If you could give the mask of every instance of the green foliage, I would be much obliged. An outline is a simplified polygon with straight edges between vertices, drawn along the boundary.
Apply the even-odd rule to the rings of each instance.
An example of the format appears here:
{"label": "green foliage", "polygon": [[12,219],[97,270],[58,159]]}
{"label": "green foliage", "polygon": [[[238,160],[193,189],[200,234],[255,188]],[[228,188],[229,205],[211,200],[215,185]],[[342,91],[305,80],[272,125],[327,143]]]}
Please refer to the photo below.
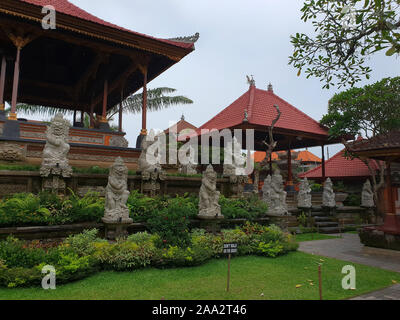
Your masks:
{"label": "green foliage", "polygon": [[4,164],[0,164],[0,172],[1,170],[14,171],[38,171],[40,170],[40,166],[28,165],[16,165],[12,164],[8,165]]}
{"label": "green foliage", "polygon": [[334,95],[329,102],[328,113],[322,118],[321,123],[329,128],[331,136],[338,137],[347,134],[356,135],[361,132],[366,136],[373,136],[386,133],[392,130],[400,128],[400,109],[397,107],[400,103],[400,76],[393,78],[386,78],[371,85],[367,85],[362,88],[352,88],[343,92]]}
{"label": "green foliage", "polygon": [[221,196],[219,202],[221,206],[221,212],[223,216],[227,219],[243,218],[251,220],[259,217],[265,214],[268,208],[266,204],[257,198],[253,197],[249,199],[232,199]]}
{"label": "green foliage", "polygon": [[0,226],[4,227],[25,226],[47,225],[66,224],[66,223],[100,221],[104,213],[104,199],[100,198],[97,193],[89,193],[81,198],[72,193],[68,198],[62,198],[56,195],[49,193],[43,192],[38,195],[28,194],[23,193],[14,195],[0,200]]}
{"label": "green foliage", "polygon": [[320,192],[324,189],[323,188],[322,184],[314,183],[310,185],[311,191],[314,192]]}
{"label": "green foliage", "polygon": [[297,218],[298,221],[300,226],[305,227],[307,226],[308,219],[304,212],[302,212]]}
{"label": "green foliage", "polygon": [[107,168],[102,168],[98,166],[91,166],[93,167],[83,168],[79,168],[73,167],[73,171],[74,173],[87,174],[107,174],[109,173],[109,169]]}
{"label": "green foliage", "polygon": [[360,206],[361,204],[361,196],[360,194],[356,194],[352,193],[353,194],[349,194],[345,201],[342,203],[346,206]]}
{"label": "green foliage", "polygon": [[[304,70],[308,78],[312,76],[319,78],[324,83],[323,87],[328,89],[336,84],[340,87],[354,84],[362,80],[364,76],[368,79],[372,70],[364,64],[369,56],[381,50],[385,50],[387,57],[400,52],[400,43],[399,0],[346,0],[342,1],[332,0],[304,0],[301,19],[305,22],[311,20],[316,34],[314,38],[300,32],[290,38],[294,49],[293,55],[289,57],[289,63],[298,70],[298,76]],[[352,15],[356,21],[350,21],[352,25],[346,26],[347,22]]]}
{"label": "green foliage", "polygon": [[166,206],[160,210],[157,214],[149,218],[146,223],[149,230],[153,233],[157,233],[160,237],[157,247],[175,246],[186,247],[190,240],[188,232],[189,224],[189,219],[187,218],[197,214],[197,209],[191,199],[178,197],[178,198],[169,199]]}
{"label": "green foliage", "polygon": [[218,235],[209,234],[200,229],[196,229],[189,233],[187,229],[179,231],[186,234],[186,238],[173,239],[177,244],[159,244],[163,237],[158,234],[151,234],[144,232],[132,235],[125,240],[121,239],[114,243],[97,238],[98,230],[87,230],[80,234],[68,237],[60,246],[46,250],[42,248],[37,248],[32,244],[12,238],[0,242],[0,286],[13,287],[40,285],[41,271],[45,265],[51,265],[55,267],[57,283],[64,283],[80,279],[87,276],[100,269],[121,271],[134,270],[150,266],[161,267],[183,267],[199,265],[212,258],[220,258],[223,254],[223,244],[229,242],[239,243],[238,255],[244,255],[255,254],[270,257],[274,257],[297,249],[297,244],[289,235],[284,233],[276,226],[264,226],[248,223],[242,227],[231,230],[224,230]]}

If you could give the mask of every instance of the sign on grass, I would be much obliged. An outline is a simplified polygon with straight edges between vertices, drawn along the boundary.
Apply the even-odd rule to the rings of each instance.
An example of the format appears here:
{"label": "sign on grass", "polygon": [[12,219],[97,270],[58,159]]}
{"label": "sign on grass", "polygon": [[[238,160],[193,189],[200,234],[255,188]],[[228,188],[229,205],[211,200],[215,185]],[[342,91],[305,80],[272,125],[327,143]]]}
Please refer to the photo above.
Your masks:
{"label": "sign on grass", "polygon": [[238,247],[237,243],[228,243],[224,244],[224,246],[223,253],[226,254],[233,254],[237,253]]}

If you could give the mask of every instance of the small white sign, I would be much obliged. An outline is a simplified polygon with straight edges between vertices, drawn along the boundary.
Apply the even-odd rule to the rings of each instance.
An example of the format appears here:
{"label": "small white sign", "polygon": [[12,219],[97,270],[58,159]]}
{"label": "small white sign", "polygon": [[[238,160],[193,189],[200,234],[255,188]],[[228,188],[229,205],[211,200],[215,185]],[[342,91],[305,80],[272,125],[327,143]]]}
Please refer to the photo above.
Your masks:
{"label": "small white sign", "polygon": [[231,243],[227,244],[224,244],[224,248],[223,250],[224,254],[232,254],[237,253],[237,251],[238,245],[235,243]]}

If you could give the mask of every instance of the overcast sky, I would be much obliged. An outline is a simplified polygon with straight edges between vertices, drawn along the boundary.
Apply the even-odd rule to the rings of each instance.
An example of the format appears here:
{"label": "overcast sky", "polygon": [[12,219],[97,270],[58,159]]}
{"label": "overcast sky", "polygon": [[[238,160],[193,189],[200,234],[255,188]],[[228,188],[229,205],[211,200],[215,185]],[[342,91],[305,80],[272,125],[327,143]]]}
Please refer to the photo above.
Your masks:
{"label": "overcast sky", "polygon": [[[254,75],[257,88],[266,89],[268,82],[272,83],[276,94],[318,121],[327,110],[327,102],[336,91],[323,89],[318,79],[306,79],[305,76],[297,77],[297,72],[293,67],[288,65],[288,57],[293,52],[289,36],[298,32],[312,32],[311,23],[305,23],[300,20],[303,0],[169,0],[69,0],[83,9],[105,20],[135,31],[162,38],[192,35],[199,31],[200,37],[195,51],[150,83],[149,88],[166,86],[178,89],[178,93],[195,100],[193,105],[175,107],[161,112],[148,113],[148,128],[167,129],[170,121],[178,121],[183,112],[187,121],[200,126],[234,101],[248,89],[246,75]],[[398,61],[381,54],[370,59],[369,64],[373,70],[370,80],[360,84],[372,83],[389,76],[398,76]],[[134,147],[141,127],[141,115],[124,116],[124,127],[131,147]],[[341,149],[340,145],[328,148],[331,156]],[[320,148],[311,150],[320,156]]]}

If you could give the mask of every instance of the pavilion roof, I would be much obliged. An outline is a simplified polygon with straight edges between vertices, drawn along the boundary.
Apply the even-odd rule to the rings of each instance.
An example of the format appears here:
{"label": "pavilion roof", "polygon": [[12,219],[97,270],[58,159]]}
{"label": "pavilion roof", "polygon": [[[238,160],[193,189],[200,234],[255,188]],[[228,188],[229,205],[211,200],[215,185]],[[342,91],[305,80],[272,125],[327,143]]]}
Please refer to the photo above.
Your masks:
{"label": "pavilion roof", "polygon": [[61,13],[77,18],[88,21],[111,28],[117,30],[129,33],[167,43],[176,46],[184,48],[194,48],[194,43],[183,42],[175,41],[164,39],[157,38],[127,29],[103,20],[93,15],[73,4],[67,0],[19,0],[19,1],[38,6],[42,7],[48,5],[53,6],[56,10],[56,12]]}
{"label": "pavilion roof", "polygon": [[[7,67],[4,98],[7,102],[11,100],[13,81],[13,62],[16,50],[12,39],[16,34],[30,39],[21,51],[21,64],[18,97],[18,103],[22,103],[89,112],[102,113],[105,79],[108,83],[108,100],[107,109],[111,109],[127,97],[142,88],[144,83],[144,70],[146,70],[147,84],[192,52],[199,35],[172,39],[160,39],[123,28],[103,20],[89,13],[66,0],[0,0],[0,50],[7,58]],[[55,30],[43,30],[41,23],[44,16],[41,8],[47,5],[53,6],[57,13]]]}
{"label": "pavilion roof", "polygon": [[391,132],[373,137],[369,139],[360,139],[355,141],[348,144],[348,147],[351,152],[363,157],[370,157],[375,159],[384,160],[391,160],[400,161],[400,130],[393,130]]}
{"label": "pavilion roof", "polygon": [[[346,158],[345,153],[345,148],[331,158],[325,162],[325,176],[332,178],[345,178],[368,177],[371,175],[369,170],[367,166],[360,159],[356,158],[352,159]],[[322,179],[322,164],[304,173],[299,174],[299,178],[318,179]],[[371,161],[371,167],[375,170],[379,168],[379,167],[376,161]]]}
{"label": "pavilion roof", "polygon": [[318,122],[307,115],[274,93],[272,89],[268,90],[257,89],[255,85],[250,85],[249,90],[230,105],[210,120],[200,127],[200,129],[214,129],[221,130],[225,128],[231,128],[243,124],[245,119],[245,112],[247,112],[247,125],[252,125],[268,127],[276,117],[276,111],[273,105],[278,105],[282,114],[275,126],[276,129],[285,129],[327,137],[329,136],[328,129],[324,127]]}

